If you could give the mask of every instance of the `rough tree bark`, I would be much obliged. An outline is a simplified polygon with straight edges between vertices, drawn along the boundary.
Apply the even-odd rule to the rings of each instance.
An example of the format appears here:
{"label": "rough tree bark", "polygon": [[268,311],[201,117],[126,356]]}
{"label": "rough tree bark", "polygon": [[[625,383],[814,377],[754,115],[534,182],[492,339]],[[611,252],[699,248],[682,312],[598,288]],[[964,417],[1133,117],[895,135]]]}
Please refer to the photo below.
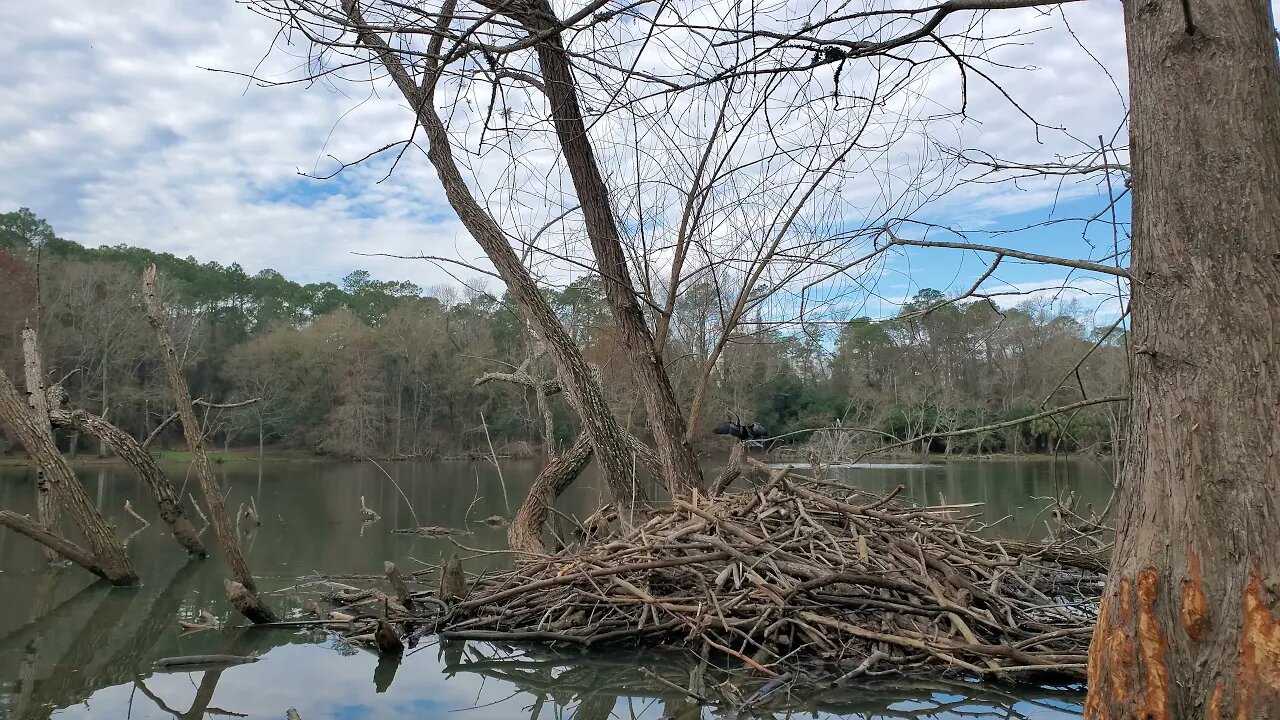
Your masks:
{"label": "rough tree bark", "polygon": [[[636,491],[631,449],[624,432],[614,416],[591,369],[515,252],[498,224],[473,197],[453,157],[447,131],[434,106],[434,82],[431,77],[441,52],[442,36],[434,36],[428,50],[427,81],[419,86],[404,63],[378,34],[368,29],[355,0],[342,0],[342,8],[355,29],[359,44],[371,52],[387,70],[399,90],[413,109],[428,143],[428,158],[437,171],[448,200],[463,224],[488,256],[524,317],[539,333],[577,405],[580,409],[604,477],[617,504],[627,506]],[[446,23],[452,13],[452,3],[447,3],[439,15]]]}
{"label": "rough tree bark", "polygon": [[91,552],[60,536],[50,532],[40,523],[26,516],[7,510],[0,510],[0,524],[28,537],[56,552],[59,557],[64,557],[94,574],[109,580],[104,571]]}
{"label": "rough tree bark", "polygon": [[1131,0],[1124,5],[1130,76],[1133,191],[1132,288],[1132,427],[1122,479],[1118,535],[1109,582],[1091,649],[1085,718],[1280,718],[1280,369],[1280,72],[1270,6],[1257,0]]}
{"label": "rough tree bark", "polygon": [[213,472],[205,447],[205,440],[197,420],[186,380],[182,372],[181,364],[166,325],[156,286],[156,266],[151,264],[143,273],[142,292],[148,321],[156,334],[170,387],[205,500],[209,508],[209,514],[226,562],[238,587],[242,588],[247,596],[239,594],[231,598],[236,608],[254,623],[271,622],[275,620],[274,614],[256,595],[256,584],[241,550],[237,538],[227,515],[218,481]]}
{"label": "rough tree bark", "polygon": [[545,466],[532,484],[524,501],[518,509],[507,529],[508,545],[512,551],[541,554],[548,552],[542,540],[542,531],[552,505],[558,497],[589,464],[592,454],[591,442],[584,433],[567,449]]}
{"label": "rough tree bark", "polygon": [[149,453],[144,450],[132,436],[98,416],[81,409],[69,410],[59,408],[49,411],[49,417],[56,426],[72,428],[99,439],[112,449],[115,454],[127,462],[147,487],[159,509],[162,520],[167,524],[178,543],[191,554],[200,557],[205,557],[207,553],[200,539],[170,481]]}
{"label": "rough tree bark", "polygon": [[[49,417],[49,409],[47,395],[45,391],[45,379],[36,331],[27,325],[22,332],[22,340],[24,363],[24,373],[29,406],[36,420]],[[37,466],[36,470],[37,500],[37,516],[41,525],[52,533],[56,533],[58,524],[58,508],[50,491],[48,481],[43,469]],[[45,545],[44,552],[47,560],[54,561],[61,559],[59,555],[50,545]],[[46,432],[51,432],[51,428],[46,427]],[[48,427],[48,421],[43,424]]]}
{"label": "rough tree bark", "polygon": [[622,247],[609,191],[601,174],[584,123],[569,59],[559,34],[552,31],[559,22],[549,1],[535,0],[515,17],[532,34],[549,33],[536,47],[545,94],[550,106],[556,132],[582,209],[585,224],[610,307],[648,415],[648,422],[663,469],[662,479],[673,498],[703,484],[695,452],[685,436],[686,425],[652,335],[641,308]]}
{"label": "rough tree bark", "polygon": [[[120,541],[87,494],[71,468],[53,443],[46,419],[40,423],[4,372],[0,369],[0,421],[22,445],[35,465],[44,471],[50,493],[84,536],[93,563],[86,562],[87,558],[67,555],[64,547],[58,548],[67,558],[117,585],[130,585],[137,582],[138,578]],[[25,532],[28,536],[48,544],[32,532]],[[23,531],[13,523],[5,523],[12,529]]]}

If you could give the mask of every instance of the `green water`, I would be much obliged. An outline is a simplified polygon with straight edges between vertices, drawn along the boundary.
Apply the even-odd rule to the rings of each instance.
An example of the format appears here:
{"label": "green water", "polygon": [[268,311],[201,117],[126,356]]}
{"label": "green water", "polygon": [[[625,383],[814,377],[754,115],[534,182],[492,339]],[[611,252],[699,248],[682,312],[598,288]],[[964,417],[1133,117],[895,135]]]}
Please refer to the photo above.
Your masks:
{"label": "green water", "polygon": [[[441,646],[429,637],[396,667],[309,630],[208,631],[181,636],[177,619],[195,620],[202,609],[229,619],[220,560],[187,562],[129,470],[103,466],[78,471],[91,497],[124,535],[140,526],[123,509],[126,500],[153,523],[133,536],[128,547],[144,585],[123,590],[106,587],[78,568],[48,569],[35,543],[0,530],[0,718],[281,718],[293,706],[304,720],[335,718],[709,718],[722,716],[719,709],[694,707],[638,670],[646,666],[679,683],[700,670],[682,653],[565,654],[476,643]],[[370,464],[286,462],[218,465],[230,510],[254,497],[263,525],[242,535],[243,548],[272,605],[288,612],[296,578],[313,573],[380,574],[386,559],[407,571],[459,549],[447,539],[391,533],[393,528],[432,525],[467,529],[455,541],[475,550],[504,548],[504,529],[487,526],[482,519],[512,511],[539,468],[537,463],[505,463],[500,474],[487,463],[404,463],[385,465],[395,483]],[[1100,508],[1112,490],[1109,469],[1092,462],[1001,461],[847,468],[832,473],[870,491],[883,492],[904,485],[903,495],[924,503],[982,503],[983,521],[1002,521],[990,531],[1016,538],[1042,534],[1042,498],[1071,490]],[[1006,687],[934,680],[905,683],[894,681],[848,689],[796,688],[779,717],[928,718],[1078,718],[1082,695],[1075,689]],[[260,661],[215,672],[157,673],[151,667],[157,658],[204,653],[254,654]],[[0,507],[34,513],[34,478],[24,468],[0,468]],[[581,518],[598,507],[602,490],[589,473],[563,496],[559,509]],[[503,555],[480,555],[467,561],[472,572],[507,564]],[[735,682],[749,695],[754,680],[712,672],[703,682]],[[175,484],[197,491],[184,467],[168,468]],[[362,523],[361,497],[382,519]]]}

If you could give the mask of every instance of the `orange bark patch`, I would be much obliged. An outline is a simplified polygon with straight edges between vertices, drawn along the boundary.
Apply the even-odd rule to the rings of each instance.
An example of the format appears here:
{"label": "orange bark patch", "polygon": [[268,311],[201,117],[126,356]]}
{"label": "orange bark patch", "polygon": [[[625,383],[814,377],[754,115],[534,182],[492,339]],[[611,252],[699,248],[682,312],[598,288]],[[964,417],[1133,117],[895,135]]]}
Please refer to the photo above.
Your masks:
{"label": "orange bark patch", "polygon": [[1128,677],[1136,659],[1132,638],[1133,619],[1131,590],[1129,578],[1119,577],[1116,591],[1103,598],[1093,638],[1088,667],[1088,693],[1085,706],[1085,717],[1101,719],[1112,718],[1113,702],[1119,698],[1127,698],[1129,694]]}
{"label": "orange bark patch", "polygon": [[1169,716],[1169,688],[1167,658],[1168,643],[1161,629],[1155,606],[1160,574],[1153,568],[1147,567],[1139,573],[1137,590],[1139,603],[1137,624],[1138,646],[1145,678],[1145,704],[1139,716],[1145,720],[1167,720]]}
{"label": "orange bark patch", "polygon": [[1138,574],[1135,593],[1128,578],[1118,578],[1116,592],[1104,598],[1091,650],[1088,677],[1089,689],[1084,716],[1092,720],[1115,719],[1169,720],[1169,686],[1167,662],[1168,643],[1156,612],[1159,573],[1148,566]]}
{"label": "orange bark patch", "polygon": [[1183,581],[1181,589],[1181,603],[1180,612],[1182,624],[1190,638],[1197,641],[1203,641],[1207,633],[1208,625],[1208,614],[1206,598],[1203,588],[1198,555],[1188,548],[1189,562],[1189,574],[1187,579]]}
{"label": "orange bark patch", "polygon": [[1271,605],[1264,596],[1265,591],[1259,570],[1255,566],[1244,596],[1240,648],[1240,658],[1237,678],[1238,718],[1250,718],[1254,716],[1254,709],[1258,707],[1273,709],[1280,705],[1280,620],[1271,609]]}

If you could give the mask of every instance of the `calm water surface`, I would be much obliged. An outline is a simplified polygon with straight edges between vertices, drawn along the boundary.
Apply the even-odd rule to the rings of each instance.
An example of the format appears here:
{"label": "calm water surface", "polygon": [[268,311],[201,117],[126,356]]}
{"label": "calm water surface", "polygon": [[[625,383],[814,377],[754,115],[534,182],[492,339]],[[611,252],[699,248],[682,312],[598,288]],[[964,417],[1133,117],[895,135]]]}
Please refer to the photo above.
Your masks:
{"label": "calm water surface", "polygon": [[[177,619],[195,620],[202,609],[226,619],[232,615],[220,585],[224,575],[220,559],[187,563],[131,472],[114,466],[78,470],[92,498],[123,534],[139,527],[123,510],[125,500],[153,523],[133,536],[129,549],[144,583],[140,588],[109,589],[78,568],[48,570],[35,543],[0,530],[0,718],[282,718],[292,706],[304,720],[384,718],[578,718],[713,718],[723,712],[691,706],[638,671],[647,666],[677,681],[687,680],[695,665],[680,653],[565,654],[476,643],[439,645],[429,638],[397,666],[308,630],[229,630],[180,635]],[[514,509],[541,465],[510,462],[500,474],[484,463],[406,463],[385,465],[394,483],[372,465],[317,462],[218,465],[231,511],[253,497],[264,524],[241,539],[250,563],[276,609],[299,614],[292,595],[297,577],[315,573],[379,574],[386,559],[407,571],[458,550],[449,540],[392,533],[391,529],[424,525],[466,528],[471,533],[454,538],[469,548],[504,548],[504,529],[485,526],[482,519]],[[1001,521],[993,532],[1016,537],[1040,536],[1044,498],[1069,490],[1100,507],[1111,493],[1109,469],[1088,461],[1054,464],[1038,461],[949,462],[924,466],[895,463],[831,471],[866,490],[886,492],[901,484],[906,496],[923,503],[982,502],[986,522]],[[786,701],[790,710],[777,717],[926,718],[1076,718],[1083,698],[1077,690],[930,682],[895,682],[838,691],[813,688]],[[260,661],[215,672],[158,673],[151,666],[157,658],[204,653],[254,654]],[[0,468],[0,507],[34,514],[34,478],[25,468]],[[559,506],[568,515],[586,516],[601,503],[599,484],[588,475],[568,491]],[[480,555],[467,561],[469,572],[505,566],[503,555]],[[361,497],[383,517],[375,523],[362,523]],[[186,467],[170,467],[170,476],[182,486]],[[713,672],[703,682],[742,681]],[[198,489],[191,478],[183,494]]]}

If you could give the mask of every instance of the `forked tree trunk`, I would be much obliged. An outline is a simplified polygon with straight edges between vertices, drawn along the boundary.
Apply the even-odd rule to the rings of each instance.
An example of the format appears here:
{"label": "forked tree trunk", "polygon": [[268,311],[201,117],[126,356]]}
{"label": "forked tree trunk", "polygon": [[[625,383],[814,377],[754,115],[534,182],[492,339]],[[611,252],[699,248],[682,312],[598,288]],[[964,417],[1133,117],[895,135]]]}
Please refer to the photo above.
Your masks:
{"label": "forked tree trunk", "polygon": [[256,597],[256,584],[242,552],[234,530],[227,515],[218,481],[213,472],[206,450],[204,437],[196,417],[188,386],[181,368],[181,364],[166,325],[156,286],[156,267],[152,265],[143,273],[142,288],[148,322],[156,333],[161,355],[184,433],[214,528],[226,562],[236,583],[244,590],[244,594],[231,598],[236,608],[254,623],[270,622],[275,619],[273,613]]}
{"label": "forked tree trunk", "polygon": [[539,474],[530,488],[524,501],[515,514],[507,530],[508,545],[513,551],[537,554],[547,553],[547,549],[542,541],[543,529],[551,508],[557,498],[589,464],[592,454],[591,444],[586,434],[581,434],[574,444],[548,463]]}
{"label": "forked tree trunk", "polygon": [[701,472],[691,444],[686,441],[686,425],[652,335],[640,306],[622,246],[609,191],[598,166],[583,119],[568,55],[559,34],[552,31],[557,20],[551,4],[544,1],[531,3],[532,7],[519,18],[531,34],[550,33],[536,48],[545,93],[550,105],[556,133],[582,209],[584,221],[612,313],[648,416],[648,422],[663,469],[662,480],[673,497],[702,486]]}
{"label": "forked tree trunk", "polygon": [[[416,112],[416,117],[428,143],[428,158],[439,176],[447,198],[460,220],[487,255],[512,296],[524,319],[539,332],[581,414],[588,431],[605,480],[616,503],[625,507],[633,498],[645,500],[637,494],[630,446],[626,435],[609,408],[599,384],[582,354],[562,325],[539,288],[510,245],[505,233],[489,213],[473,197],[453,157],[448,133],[434,106],[434,82],[421,88],[402,61],[378,34],[368,29],[355,0],[342,0],[343,11],[358,30],[357,38],[386,68],[402,94]],[[441,50],[441,36],[435,36],[427,54],[437,59]],[[452,17],[452,3],[447,3],[440,17]]]}
{"label": "forked tree trunk", "polygon": [[1269,4],[1258,0],[1129,0],[1124,6],[1129,52],[1133,188],[1132,293],[1133,351],[1131,432],[1122,479],[1118,535],[1109,582],[1091,649],[1086,719],[1280,718],[1280,163],[1280,72]]}
{"label": "forked tree trunk", "polygon": [[157,505],[162,519],[170,529],[176,541],[190,553],[199,557],[206,557],[206,552],[202,543],[170,481],[154,460],[131,435],[101,418],[82,409],[74,410],[55,409],[50,412],[51,420],[60,427],[70,427],[99,439],[130,466],[145,484]]}
{"label": "forked tree trunk", "polygon": [[4,372],[0,369],[0,421],[23,446],[33,463],[44,472],[50,493],[84,536],[88,549],[80,554],[67,554],[70,545],[54,545],[34,530],[49,532],[42,525],[32,522],[35,528],[24,528],[7,516],[6,525],[60,551],[64,556],[116,585],[130,585],[136,583],[138,578],[120,541],[88,495],[71,468],[54,445],[47,420],[39,421]]}
{"label": "forked tree trunk", "polygon": [[[36,331],[28,326],[22,330],[22,339],[25,381],[28,395],[28,404],[36,419],[49,417],[48,397],[45,388],[45,379]],[[37,516],[40,524],[52,533],[58,533],[58,508],[49,488],[49,484],[43,469],[37,466]],[[47,560],[54,561],[60,559],[59,554],[46,544],[43,549]],[[46,427],[46,432],[51,432],[51,428]]]}

